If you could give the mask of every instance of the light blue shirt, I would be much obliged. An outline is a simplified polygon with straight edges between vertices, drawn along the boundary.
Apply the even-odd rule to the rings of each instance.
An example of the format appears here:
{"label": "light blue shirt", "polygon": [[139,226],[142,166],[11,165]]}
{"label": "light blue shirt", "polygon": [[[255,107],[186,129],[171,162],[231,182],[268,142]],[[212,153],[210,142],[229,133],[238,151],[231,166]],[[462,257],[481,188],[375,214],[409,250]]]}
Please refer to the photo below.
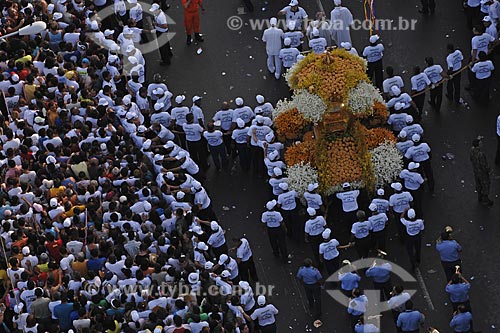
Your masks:
{"label": "light blue shirt", "polygon": [[470,284],[466,283],[459,283],[457,284],[450,284],[446,286],[445,290],[448,294],[449,292],[450,300],[453,303],[461,303],[465,302],[469,300],[469,296]]}
{"label": "light blue shirt", "polygon": [[304,266],[299,268],[297,275],[298,279],[304,282],[304,284],[311,285],[318,283],[322,278],[321,274],[318,269],[317,269],[313,267],[304,267]]}
{"label": "light blue shirt", "polygon": [[371,229],[371,225],[370,221],[367,220],[362,222],[357,222],[352,225],[351,232],[355,237],[357,239],[362,239],[367,237],[368,236]]}
{"label": "light blue shirt", "polygon": [[346,273],[340,273],[339,276],[339,280],[341,283],[341,287],[343,290],[350,291],[356,288],[358,288],[358,283],[361,279],[362,278],[358,275],[354,273],[350,272]]}
{"label": "light blue shirt", "polygon": [[414,331],[418,330],[420,325],[424,322],[424,318],[422,314],[418,311],[414,310],[406,310],[406,311],[399,314],[397,321],[397,327],[401,328],[402,331]]}
{"label": "light blue shirt", "polygon": [[469,332],[471,328],[472,318],[472,316],[470,312],[467,312],[463,313],[459,313],[454,316],[450,322],[450,327],[454,329],[455,332]]}
{"label": "light blue shirt", "polygon": [[367,268],[366,275],[367,277],[372,278],[374,282],[379,283],[384,283],[390,280],[391,275],[392,267],[389,263],[385,263],[379,266],[375,266],[368,269]]}
{"label": "light blue shirt", "polygon": [[439,253],[441,258],[441,261],[446,262],[452,262],[457,261],[461,258],[459,254],[462,250],[461,246],[454,240],[445,240],[440,243],[436,243],[436,249]]}

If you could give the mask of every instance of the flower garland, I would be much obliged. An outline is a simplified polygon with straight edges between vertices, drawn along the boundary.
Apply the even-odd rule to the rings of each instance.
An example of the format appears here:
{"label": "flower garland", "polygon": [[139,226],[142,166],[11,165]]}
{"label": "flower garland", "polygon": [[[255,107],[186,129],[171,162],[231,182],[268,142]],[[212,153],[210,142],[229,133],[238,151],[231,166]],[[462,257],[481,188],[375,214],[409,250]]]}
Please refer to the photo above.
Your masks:
{"label": "flower garland", "polygon": [[294,92],[293,100],[298,110],[303,116],[305,119],[310,121],[316,124],[322,119],[323,115],[327,109],[327,107],[321,98],[317,95],[311,93],[304,89],[300,89]]}
{"label": "flower garland", "polygon": [[403,168],[403,157],[397,148],[395,142],[390,141],[386,141],[371,151],[371,159],[376,181],[376,186],[380,187],[392,183],[399,175]]}
{"label": "flower garland", "polygon": [[290,189],[296,191],[301,197],[307,189],[308,185],[314,183],[318,182],[318,174],[316,168],[312,167],[310,163],[300,163],[287,167],[287,181]]}
{"label": "flower garland", "polygon": [[386,141],[395,142],[397,141],[395,136],[392,131],[388,130],[384,128],[376,127],[378,128],[374,128],[366,130],[366,141],[368,148],[369,149],[373,149],[375,148]]}
{"label": "flower garland", "polygon": [[384,104],[384,101],[378,90],[371,84],[365,81],[361,81],[357,86],[350,90],[348,94],[347,101],[348,109],[355,115],[367,115],[371,116],[374,114],[374,110],[375,102]]}
{"label": "flower garland", "polygon": [[295,107],[284,112],[280,111],[279,115],[275,118],[274,123],[279,140],[295,140],[300,139],[309,124],[309,123]]}
{"label": "flower garland", "polygon": [[285,152],[285,161],[288,166],[292,166],[296,164],[305,163],[310,163],[314,165],[315,142],[311,140],[311,141],[298,142],[288,147]]}

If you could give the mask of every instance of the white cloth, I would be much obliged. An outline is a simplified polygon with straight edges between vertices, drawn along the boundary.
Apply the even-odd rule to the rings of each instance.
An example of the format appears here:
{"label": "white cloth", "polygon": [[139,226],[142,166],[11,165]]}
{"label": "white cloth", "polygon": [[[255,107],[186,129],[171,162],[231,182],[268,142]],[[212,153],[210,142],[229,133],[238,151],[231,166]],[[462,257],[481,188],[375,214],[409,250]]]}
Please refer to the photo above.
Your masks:
{"label": "white cloth", "polygon": [[330,16],[332,29],[331,30],[331,35],[332,39],[336,41],[337,45],[339,45],[343,42],[347,42],[351,43],[350,26],[353,22],[353,16],[351,12],[348,8],[339,6],[333,9]]}

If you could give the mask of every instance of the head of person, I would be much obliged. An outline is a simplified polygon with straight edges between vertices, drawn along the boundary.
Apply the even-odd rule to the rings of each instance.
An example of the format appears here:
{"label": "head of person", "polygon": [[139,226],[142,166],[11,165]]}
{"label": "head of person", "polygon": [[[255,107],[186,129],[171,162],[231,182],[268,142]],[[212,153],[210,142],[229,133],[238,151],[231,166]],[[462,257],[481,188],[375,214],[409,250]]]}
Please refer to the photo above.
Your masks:
{"label": "head of person", "polygon": [[421,68],[418,66],[414,66],[413,69],[413,75],[416,75],[421,73]]}
{"label": "head of person", "polygon": [[394,70],[392,66],[387,66],[386,69],[386,73],[388,77],[390,77],[394,76]]}
{"label": "head of person", "polygon": [[478,148],[480,147],[482,142],[481,138],[478,137],[478,138],[473,139],[472,144],[472,145],[474,148]]}
{"label": "head of person", "polygon": [[446,240],[450,240],[450,234],[448,232],[444,231],[442,232],[441,233],[441,240],[445,241]]}
{"label": "head of person", "polygon": [[366,219],[366,214],[363,210],[359,210],[356,212],[356,216],[358,220],[359,221],[365,221]]}
{"label": "head of person", "polygon": [[486,52],[482,51],[481,50],[478,54],[479,61],[484,61],[488,60],[488,56],[487,56]]}
{"label": "head of person", "polygon": [[455,47],[452,43],[448,43],[446,48],[448,53],[453,53],[455,51]]}
{"label": "head of person", "polygon": [[413,310],[413,302],[410,300],[409,300],[405,302],[405,309],[408,310]]}
{"label": "head of person", "polygon": [[427,66],[431,66],[434,65],[434,61],[432,57],[427,57],[426,56],[425,61],[427,65]]}
{"label": "head of person", "polygon": [[459,274],[455,274],[457,273],[453,274],[452,278],[451,279],[451,283],[454,284],[459,284],[461,282],[461,278],[460,278]]}
{"label": "head of person", "polygon": [[303,263],[303,266],[306,267],[311,267],[312,265],[312,260],[310,258],[306,258]]}
{"label": "head of person", "polygon": [[477,25],[473,27],[473,33],[476,35],[480,35],[484,33],[485,32],[485,28],[484,25]]}

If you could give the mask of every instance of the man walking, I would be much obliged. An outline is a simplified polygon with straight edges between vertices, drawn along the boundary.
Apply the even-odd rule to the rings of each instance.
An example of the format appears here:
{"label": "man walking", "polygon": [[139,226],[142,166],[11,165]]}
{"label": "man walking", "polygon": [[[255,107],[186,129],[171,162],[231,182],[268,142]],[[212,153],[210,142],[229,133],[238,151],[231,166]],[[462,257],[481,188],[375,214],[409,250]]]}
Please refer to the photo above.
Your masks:
{"label": "man walking", "polygon": [[447,92],[446,97],[451,100],[458,104],[460,101],[460,92],[461,72],[459,72],[462,66],[463,56],[462,52],[455,48],[453,44],[448,44],[447,47],[448,56],[446,57],[447,67],[447,74],[449,78],[447,85]]}
{"label": "man walking", "polygon": [[448,232],[442,232],[440,238],[436,244],[436,249],[440,255],[441,261],[446,277],[446,281],[451,281],[451,279],[456,272],[456,266],[461,266],[460,253],[462,250],[462,248],[458,242],[452,239]]}
{"label": "man walking", "polygon": [[383,88],[383,66],[382,62],[384,47],[379,41],[379,35],[372,35],[369,39],[370,45],[365,47],[363,51],[363,57],[367,59],[368,64],[367,67],[367,74],[370,79],[381,92]]}
{"label": "man walking", "polygon": [[154,16],[154,27],[156,31],[156,34],[159,45],[159,49],[162,62],[161,61],[161,65],[170,65],[173,54],[170,46],[168,34],[168,28],[167,17],[158,4],[154,3],[150,9]]}
{"label": "man walking", "polygon": [[494,203],[489,199],[490,177],[490,168],[484,152],[481,151],[482,138],[478,137],[472,141],[472,147],[470,153],[470,160],[473,166],[473,170],[476,186],[476,190],[478,194],[478,201],[483,205],[491,207]]}
{"label": "man walking", "polygon": [[405,311],[399,314],[397,321],[397,327],[401,333],[416,333],[420,332],[420,326],[424,324],[425,317],[422,313],[417,310],[414,310],[412,301],[408,300],[405,304]]}
{"label": "man walking", "polygon": [[199,7],[204,13],[205,9],[202,4],[202,0],[181,0],[184,8],[184,24],[187,36],[187,45],[190,45],[192,42],[192,37],[193,31],[195,36],[195,40],[198,42],[203,42],[204,40],[200,33],[200,24]]}
{"label": "man walking", "polygon": [[274,74],[276,79],[279,79],[281,75],[281,61],[279,57],[279,53],[282,47],[282,41],[284,34],[282,30],[276,27],[277,23],[277,19],[274,17],[270,19],[270,27],[264,31],[262,41],[266,43],[267,62],[267,66],[270,73]]}
{"label": "man walking", "polygon": [[297,279],[301,281],[303,285],[309,305],[309,309],[315,320],[319,320],[321,317],[321,284],[322,278],[321,274],[318,269],[312,266],[312,260],[307,257],[304,261],[303,266],[299,268],[297,275]]}

